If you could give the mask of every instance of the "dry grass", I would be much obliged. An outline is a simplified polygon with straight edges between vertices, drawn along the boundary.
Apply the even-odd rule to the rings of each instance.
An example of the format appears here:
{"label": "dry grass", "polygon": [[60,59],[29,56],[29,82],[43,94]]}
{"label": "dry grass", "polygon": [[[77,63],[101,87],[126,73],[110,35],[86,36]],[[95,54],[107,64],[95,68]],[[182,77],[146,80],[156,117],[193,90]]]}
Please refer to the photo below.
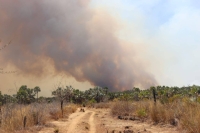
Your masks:
{"label": "dry grass", "polygon": [[180,109],[176,108],[175,107],[174,109],[175,105],[169,104],[162,104],[158,102],[156,105],[153,102],[149,101],[132,102],[128,101],[117,101],[119,102],[114,102],[112,107],[111,109],[111,113],[114,115],[119,115],[123,116],[127,115],[131,116],[132,115],[136,116],[140,118],[149,118],[155,123],[166,123],[175,124],[174,121],[176,117],[177,119],[179,115],[180,117]]}
{"label": "dry grass", "polygon": [[184,106],[185,107],[182,114],[180,121],[180,123],[182,127],[182,129],[186,130],[189,133],[200,133],[200,105],[197,103],[185,103]]}
{"label": "dry grass", "polygon": [[174,110],[169,106],[171,105],[164,105],[158,102],[156,105],[154,103],[150,103],[149,116],[153,122],[158,123],[169,123],[173,125],[176,123],[174,123],[175,117],[174,119],[175,115],[173,114],[175,114]]}
{"label": "dry grass", "polygon": [[[59,105],[61,104],[59,103],[51,103],[54,105],[49,107],[49,111],[48,111],[50,115],[50,118],[55,120],[59,120],[57,119],[62,118],[62,113]],[[63,109],[63,113],[65,118],[68,117],[69,114],[73,113],[77,110],[78,106],[79,105],[72,104],[68,104],[64,106]]]}
{"label": "dry grass", "polygon": [[75,113],[74,112],[76,111],[79,106],[74,104],[70,104],[64,107],[64,112],[65,116],[67,116],[68,118],[69,114]]}
{"label": "dry grass", "polygon": [[47,107],[45,107],[45,105],[34,104],[26,106],[24,105],[11,104],[7,105],[2,108],[1,121],[1,128],[6,131],[9,131],[20,130],[24,129],[24,120],[26,116],[26,123],[25,127],[29,127],[33,126],[37,124],[39,125],[43,125],[48,119],[48,114],[46,113],[47,109]]}
{"label": "dry grass", "polygon": [[132,113],[134,113],[136,109],[135,110],[135,106],[132,102],[128,101],[116,101],[118,102],[114,102],[111,108],[111,112],[113,116],[114,115],[118,116],[116,115],[121,116],[129,116],[134,114]]}
{"label": "dry grass", "polygon": [[96,108],[110,108],[111,104],[112,103],[106,102],[103,102],[99,103],[95,103],[94,106]]}
{"label": "dry grass", "polygon": [[121,116],[132,115],[136,116],[140,118],[149,118],[152,122],[157,123],[162,123],[169,124],[180,127],[178,128],[187,133],[200,133],[200,104],[187,100],[182,100],[180,99],[167,104],[160,104],[162,103],[158,102],[155,104],[151,101],[129,102],[131,101],[121,101],[113,102],[113,104],[111,108],[111,113],[115,116]]}
{"label": "dry grass", "polygon": [[[41,126],[51,119],[57,119],[62,117],[60,108],[60,104],[55,102],[56,103],[44,104],[39,104],[35,103],[28,105],[11,104],[3,106],[1,110],[1,125],[0,130],[2,130],[5,132],[12,132],[17,131],[24,132],[24,129],[25,129],[27,129],[36,125]],[[77,107],[77,106],[70,104],[65,106],[64,107],[64,116],[66,117],[70,114],[76,111]],[[26,116],[26,124],[25,128],[24,127],[24,119]]]}
{"label": "dry grass", "polygon": [[[95,108],[111,108],[112,115],[117,116],[136,116],[139,118],[144,119],[142,118],[149,119],[155,123],[161,123],[170,124],[175,126],[178,124],[181,129],[185,132],[190,133],[200,133],[200,104],[187,100],[181,99],[183,100],[177,100],[166,104],[162,104],[158,101],[156,105],[151,101],[141,101],[137,102],[127,101],[117,101],[110,103],[101,103],[95,104]],[[56,103],[44,104],[38,104],[36,103],[28,105],[8,104],[2,107],[1,114],[1,123],[0,132],[27,132],[27,130],[24,130],[23,123],[25,115],[27,120],[25,129],[29,130],[36,125],[39,127],[43,125],[48,121],[52,119],[56,120],[62,117],[62,114],[60,108],[60,104],[55,102]],[[64,106],[64,117],[68,117],[70,113],[74,113],[77,110],[78,106],[73,104],[68,104]],[[38,127],[37,130],[41,130]],[[32,132],[34,132],[34,128],[33,130]]]}

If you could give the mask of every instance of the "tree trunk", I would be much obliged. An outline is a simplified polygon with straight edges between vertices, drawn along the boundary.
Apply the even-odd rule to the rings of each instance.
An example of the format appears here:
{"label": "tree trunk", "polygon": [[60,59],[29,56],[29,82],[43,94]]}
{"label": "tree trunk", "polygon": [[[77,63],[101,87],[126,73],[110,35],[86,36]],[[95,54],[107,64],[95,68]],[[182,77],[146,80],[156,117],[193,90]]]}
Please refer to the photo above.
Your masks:
{"label": "tree trunk", "polygon": [[154,102],[156,105],[156,93],[155,89],[153,89],[153,94]]}
{"label": "tree trunk", "polygon": [[62,118],[63,116],[63,100],[61,100],[61,106]]}
{"label": "tree trunk", "polygon": [[24,123],[23,121],[24,130],[26,126],[26,121],[27,119],[25,115],[24,119]]}
{"label": "tree trunk", "polygon": [[37,104],[38,102],[38,91],[37,93]]}

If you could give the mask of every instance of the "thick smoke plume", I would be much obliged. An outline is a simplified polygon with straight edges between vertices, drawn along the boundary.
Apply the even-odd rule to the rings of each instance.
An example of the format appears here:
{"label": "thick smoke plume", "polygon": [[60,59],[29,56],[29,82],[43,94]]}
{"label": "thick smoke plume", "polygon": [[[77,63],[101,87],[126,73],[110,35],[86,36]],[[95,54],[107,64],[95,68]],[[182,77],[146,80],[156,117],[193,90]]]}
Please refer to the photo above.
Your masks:
{"label": "thick smoke plume", "polygon": [[1,54],[1,64],[6,62],[18,68],[23,74],[33,76],[41,77],[49,68],[56,73],[63,73],[74,78],[78,81],[88,81],[93,85],[106,86],[113,90],[120,90],[129,89],[135,86],[141,86],[144,88],[157,84],[153,76],[147,72],[144,65],[138,61],[137,56],[131,51],[136,51],[140,49],[130,50],[134,47],[129,47],[116,36],[120,26],[115,19],[105,11],[99,11],[90,8],[88,0],[67,0],[63,1],[47,0],[8,0],[0,0],[0,37],[4,42],[12,40],[12,44],[5,50],[7,51]]}

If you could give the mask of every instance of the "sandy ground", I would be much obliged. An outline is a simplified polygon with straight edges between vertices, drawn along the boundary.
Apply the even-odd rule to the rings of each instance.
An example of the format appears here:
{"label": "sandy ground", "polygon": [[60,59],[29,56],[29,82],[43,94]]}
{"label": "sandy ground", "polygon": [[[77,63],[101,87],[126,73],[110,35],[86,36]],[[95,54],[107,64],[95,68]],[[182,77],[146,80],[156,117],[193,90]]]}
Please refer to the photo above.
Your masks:
{"label": "sandy ground", "polygon": [[111,116],[109,112],[111,111],[108,109],[97,109],[85,108],[85,112],[80,112],[80,108],[74,113],[70,115],[68,119],[64,119],[57,121],[53,121],[49,123],[49,127],[46,127],[42,129],[39,133],[54,133],[55,130],[58,129],[60,133],[179,133],[179,132],[176,127],[174,127],[170,125],[154,125],[150,123],[144,122],[138,121],[140,120],[135,121],[127,120],[121,120],[116,117]]}

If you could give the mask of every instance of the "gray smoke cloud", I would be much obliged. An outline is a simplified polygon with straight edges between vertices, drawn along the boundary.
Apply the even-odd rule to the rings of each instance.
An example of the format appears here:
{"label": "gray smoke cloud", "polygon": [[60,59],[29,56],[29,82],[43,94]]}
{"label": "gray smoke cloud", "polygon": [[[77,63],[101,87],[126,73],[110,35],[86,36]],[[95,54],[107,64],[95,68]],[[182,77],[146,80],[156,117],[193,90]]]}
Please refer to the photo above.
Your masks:
{"label": "gray smoke cloud", "polygon": [[[18,68],[23,74],[31,76],[42,77],[50,66],[54,68],[55,73],[63,73],[76,79],[79,82],[88,81],[93,85],[106,86],[113,90],[122,90],[131,88],[138,85],[144,88],[157,84],[153,76],[147,71],[146,66],[137,60],[137,56],[131,53],[127,44],[119,39],[116,34],[120,28],[120,24],[117,23],[117,20],[110,15],[105,11],[100,11],[89,8],[89,0],[67,0],[63,1],[45,0],[33,0],[29,1],[25,0],[0,0],[0,37],[4,42],[12,39],[12,44],[6,50],[6,52],[1,53],[1,63],[6,62]],[[136,47],[133,51],[137,51],[141,49]]]}

